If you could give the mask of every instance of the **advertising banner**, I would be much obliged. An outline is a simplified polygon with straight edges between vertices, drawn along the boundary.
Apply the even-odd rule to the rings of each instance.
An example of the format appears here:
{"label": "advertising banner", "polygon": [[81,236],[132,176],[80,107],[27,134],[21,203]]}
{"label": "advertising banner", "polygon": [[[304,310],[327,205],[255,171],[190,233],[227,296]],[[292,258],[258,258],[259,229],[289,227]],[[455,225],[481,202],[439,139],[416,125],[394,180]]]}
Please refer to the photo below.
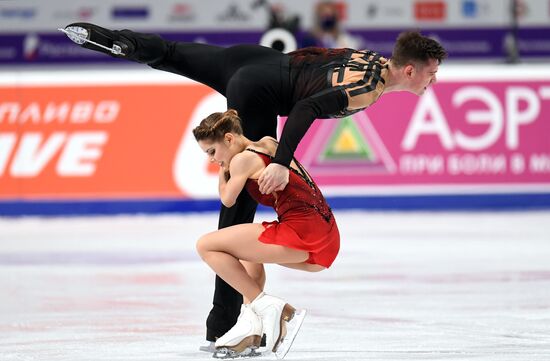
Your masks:
{"label": "advertising banner", "polygon": [[[197,145],[190,130],[212,112],[226,109],[225,98],[204,86],[171,74],[149,70],[141,71],[57,74],[35,72],[24,76],[5,75],[0,78],[0,202],[55,200],[60,201],[145,199],[214,200],[217,195],[217,171]],[[367,110],[346,118],[316,120],[300,144],[296,154],[327,196],[474,194],[501,193],[550,193],[550,71],[543,66],[488,66],[464,67],[442,66],[440,81],[419,97],[408,93],[391,93],[384,95]]]}
{"label": "advertising banner", "polygon": [[[89,50],[76,45],[63,34],[59,33],[33,33],[22,35],[0,35],[0,65],[30,65],[79,64],[103,64],[107,63],[117,66],[126,67],[130,64],[124,60],[113,58],[102,53]],[[424,35],[437,39],[449,53],[449,62],[455,62],[461,60],[492,60],[504,63],[508,56],[512,33],[506,29],[469,28],[471,29],[427,29],[423,31]],[[231,46],[241,43],[258,44],[263,36],[263,31],[227,31],[202,33],[197,31],[181,33],[160,33],[165,39],[174,41],[193,42],[202,42],[224,46]],[[541,59],[550,57],[550,26],[549,28],[519,29],[518,34],[518,51],[521,59]],[[363,49],[372,49],[385,56],[390,56],[397,37],[403,29],[385,29],[381,30],[355,30],[349,31],[358,41]],[[302,35],[298,33],[298,45],[300,40]]]}
{"label": "advertising banner", "polygon": [[532,80],[528,81],[450,81],[437,84],[420,97],[403,93],[386,94],[368,110],[344,119],[335,121],[317,121],[310,130],[297,155],[322,185],[358,185],[366,188],[380,186],[425,189],[435,193],[451,189],[461,192],[477,188],[487,191],[525,191],[543,188],[550,189],[550,80]]}
{"label": "advertising banner", "polygon": [[110,198],[189,197],[186,191],[177,187],[171,170],[177,149],[197,103],[212,91],[206,87],[195,84],[179,85],[135,85],[125,85],[0,87],[0,198],[20,198],[27,199]]}

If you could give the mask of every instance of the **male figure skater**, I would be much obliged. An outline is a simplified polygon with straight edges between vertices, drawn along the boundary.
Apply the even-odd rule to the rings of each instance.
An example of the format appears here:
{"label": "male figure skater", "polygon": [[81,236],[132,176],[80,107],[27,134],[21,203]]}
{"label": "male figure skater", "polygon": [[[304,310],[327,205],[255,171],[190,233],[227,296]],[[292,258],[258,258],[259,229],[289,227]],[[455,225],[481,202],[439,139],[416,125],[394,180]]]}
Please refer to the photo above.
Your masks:
{"label": "male figure skater", "polygon": [[[75,42],[86,48],[148,65],[153,68],[179,74],[211,87],[227,98],[227,108],[236,109],[241,119],[244,135],[254,141],[266,136],[276,137],[277,115],[288,116],[275,156],[258,179],[260,193],[267,194],[284,189],[289,179],[289,165],[297,146],[315,119],[343,117],[362,110],[371,105],[383,94],[395,91],[406,91],[419,95],[423,94],[427,87],[435,82],[439,65],[447,54],[439,43],[414,31],[403,32],[398,37],[390,59],[386,59],[373,51],[348,49],[304,48],[288,54],[257,45],[239,45],[227,48],[205,44],[167,41],[157,35],[140,33],[129,30],[109,30],[90,23],[73,23],[62,30]],[[207,338],[213,350],[213,342],[233,326],[239,314],[243,297],[217,276],[212,310],[207,319]],[[246,192],[242,192],[231,208],[221,206],[219,228],[253,221],[257,204]]]}

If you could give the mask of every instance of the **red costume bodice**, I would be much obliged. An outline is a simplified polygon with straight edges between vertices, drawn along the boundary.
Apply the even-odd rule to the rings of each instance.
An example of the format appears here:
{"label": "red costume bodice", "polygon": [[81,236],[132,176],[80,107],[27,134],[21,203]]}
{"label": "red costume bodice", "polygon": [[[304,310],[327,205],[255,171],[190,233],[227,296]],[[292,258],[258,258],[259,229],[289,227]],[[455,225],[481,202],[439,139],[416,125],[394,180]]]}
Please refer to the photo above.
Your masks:
{"label": "red costume bodice", "polygon": [[[245,186],[250,195],[260,204],[274,208],[281,222],[297,216],[303,217],[309,213],[314,212],[321,216],[325,221],[329,222],[332,217],[332,212],[320,190],[310,177],[303,167],[295,159],[300,171],[290,167],[289,182],[283,191],[279,191],[271,194],[263,194],[259,192],[259,188],[257,180],[248,179]],[[257,151],[253,149],[246,149],[259,155],[267,166],[271,163],[272,157],[266,154]]]}

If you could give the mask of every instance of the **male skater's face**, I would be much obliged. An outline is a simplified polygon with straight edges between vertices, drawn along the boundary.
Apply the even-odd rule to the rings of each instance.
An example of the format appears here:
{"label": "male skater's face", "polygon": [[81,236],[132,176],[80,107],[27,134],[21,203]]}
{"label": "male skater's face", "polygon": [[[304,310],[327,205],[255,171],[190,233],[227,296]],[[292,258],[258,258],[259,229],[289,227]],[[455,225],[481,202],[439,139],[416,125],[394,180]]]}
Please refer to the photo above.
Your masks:
{"label": "male skater's face", "polygon": [[413,93],[418,95],[422,95],[426,91],[427,87],[433,84],[437,81],[436,74],[438,70],[439,64],[436,59],[429,59],[427,63],[423,64],[410,65],[413,69],[410,69],[409,77],[410,83],[409,90]]}

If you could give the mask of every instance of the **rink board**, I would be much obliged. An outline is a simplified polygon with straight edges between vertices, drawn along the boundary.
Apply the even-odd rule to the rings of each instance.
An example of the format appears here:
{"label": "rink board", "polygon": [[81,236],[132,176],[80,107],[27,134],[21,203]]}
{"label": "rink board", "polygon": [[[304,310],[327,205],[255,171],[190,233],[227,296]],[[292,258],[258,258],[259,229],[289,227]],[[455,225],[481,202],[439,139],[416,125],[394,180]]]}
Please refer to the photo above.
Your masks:
{"label": "rink board", "polygon": [[[210,165],[193,138],[191,130],[209,113],[225,109],[225,99],[208,88],[179,76],[139,67],[122,70],[89,70],[12,71],[0,73],[0,215],[42,214],[92,214],[208,211],[217,209],[217,169]],[[550,205],[550,68],[542,65],[493,66],[473,66],[443,65],[440,71],[438,82],[421,97],[405,93],[386,94],[365,111],[337,120],[318,120],[312,126],[295,154],[315,179],[334,208],[391,209],[497,209],[546,208]]]}

